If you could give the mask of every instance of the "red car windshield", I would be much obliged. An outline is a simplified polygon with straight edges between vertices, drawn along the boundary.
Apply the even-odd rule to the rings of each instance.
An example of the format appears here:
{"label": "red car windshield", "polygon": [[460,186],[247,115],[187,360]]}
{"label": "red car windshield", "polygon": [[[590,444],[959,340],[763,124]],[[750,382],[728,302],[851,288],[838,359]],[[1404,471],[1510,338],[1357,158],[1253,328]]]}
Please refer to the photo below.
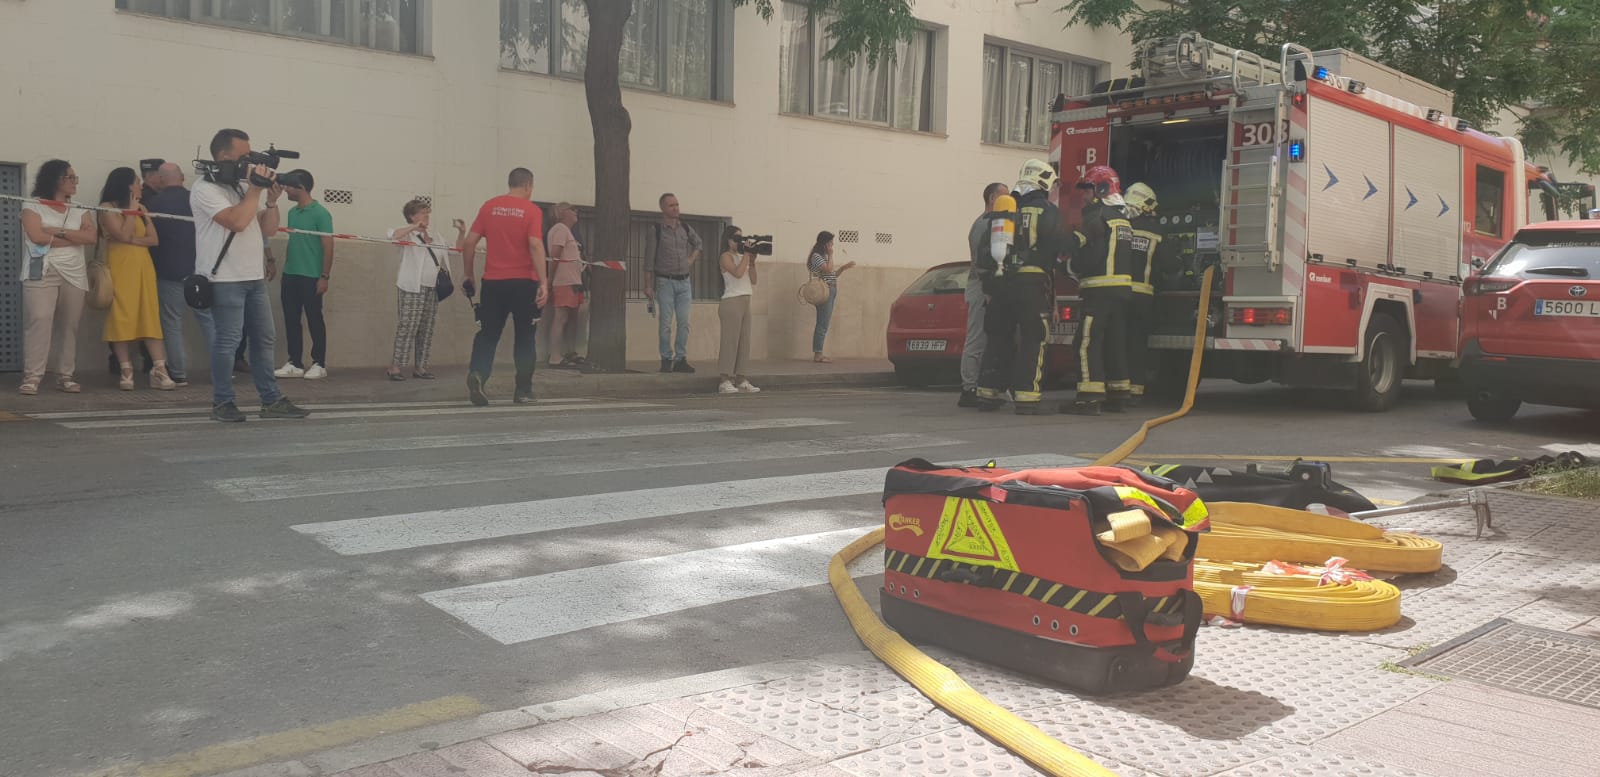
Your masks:
{"label": "red car windshield", "polygon": [[965,290],[966,280],[969,269],[967,265],[961,265],[932,269],[922,276],[903,293],[908,296],[936,294],[963,294]]}
{"label": "red car windshield", "polygon": [[1600,233],[1584,232],[1552,232],[1548,233],[1524,233],[1507,245],[1485,270],[1485,276],[1524,278],[1571,278],[1600,279]]}

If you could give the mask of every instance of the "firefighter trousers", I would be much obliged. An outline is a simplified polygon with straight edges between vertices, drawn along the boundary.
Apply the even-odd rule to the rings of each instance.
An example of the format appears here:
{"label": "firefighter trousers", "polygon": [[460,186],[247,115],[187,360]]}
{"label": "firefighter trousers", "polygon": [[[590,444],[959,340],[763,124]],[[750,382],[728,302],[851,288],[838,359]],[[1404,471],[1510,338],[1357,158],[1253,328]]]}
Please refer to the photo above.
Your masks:
{"label": "firefighter trousers", "polygon": [[1146,381],[1150,378],[1149,338],[1152,331],[1155,302],[1153,294],[1135,292],[1131,294],[1127,311],[1126,328],[1126,364],[1130,385],[1130,393],[1136,397],[1142,397],[1145,392]]}
{"label": "firefighter trousers", "polygon": [[1026,272],[1015,276],[999,279],[998,287],[986,309],[984,326],[988,341],[981,363],[978,390],[979,399],[1002,400],[1009,389],[1018,405],[1042,401],[1042,385],[1048,318],[1053,302],[1050,277],[1043,273]]}
{"label": "firefighter trousers", "polygon": [[1077,399],[1081,401],[1103,401],[1108,394],[1126,396],[1131,389],[1127,364],[1127,328],[1132,292],[1128,286],[1087,287],[1081,291],[1085,313],[1078,334],[1077,354],[1079,362],[1080,378],[1077,388]]}

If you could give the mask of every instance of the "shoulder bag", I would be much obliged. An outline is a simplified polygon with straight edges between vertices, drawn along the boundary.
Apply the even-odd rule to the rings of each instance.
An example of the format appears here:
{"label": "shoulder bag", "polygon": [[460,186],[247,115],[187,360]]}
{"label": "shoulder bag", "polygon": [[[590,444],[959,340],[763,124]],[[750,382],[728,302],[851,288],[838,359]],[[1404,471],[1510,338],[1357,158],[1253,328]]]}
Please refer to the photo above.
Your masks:
{"label": "shoulder bag", "polygon": [[437,269],[434,291],[438,301],[443,301],[452,295],[455,288],[447,266],[441,264],[435,252],[432,247],[423,243]]}

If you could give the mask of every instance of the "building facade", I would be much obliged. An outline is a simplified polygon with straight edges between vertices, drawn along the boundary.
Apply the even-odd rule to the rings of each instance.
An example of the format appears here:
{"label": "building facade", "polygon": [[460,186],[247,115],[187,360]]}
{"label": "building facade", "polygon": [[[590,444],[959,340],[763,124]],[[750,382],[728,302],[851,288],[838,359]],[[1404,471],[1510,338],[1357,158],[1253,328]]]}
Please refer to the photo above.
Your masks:
{"label": "building facade", "polygon": [[[39,164],[54,157],[71,160],[83,181],[78,201],[93,201],[109,170],[155,156],[189,165],[219,127],[244,128],[259,150],[270,143],[304,154],[291,165],[311,170],[339,231],[376,236],[401,223],[401,206],[416,195],[431,198],[436,226],[472,216],[481,201],[503,191],[507,170],[522,165],[535,171],[538,202],[593,203],[592,142],[581,77],[588,23],[576,0],[53,0],[0,3],[0,45],[8,54],[0,79],[14,109],[0,113],[0,191],[26,191]],[[803,5],[780,1],[770,22],[728,0],[636,0],[622,59],[625,103],[631,113],[632,203],[636,212],[628,257],[630,265],[629,357],[653,361],[658,337],[640,293],[642,246],[661,192],[674,192],[709,245],[725,223],[776,236],[776,253],[760,268],[754,358],[808,357],[814,312],[796,298],[807,248],[821,229],[839,234],[838,256],[858,263],[844,278],[827,350],[835,357],[882,355],[889,304],[924,268],[967,257],[963,239],[987,181],[1010,181],[1023,160],[1045,154],[1049,98],[1125,72],[1132,51],[1126,38],[1111,30],[1064,29],[1054,4],[972,0],[914,6],[924,29],[886,67],[842,69],[819,58],[830,43],[824,25],[807,25]],[[387,364],[393,326],[395,251],[383,246],[340,242],[327,303],[331,369]],[[15,301],[19,240],[0,233],[0,369],[16,369],[21,311]],[[689,358],[709,363],[715,357],[717,277],[709,259],[698,274]],[[459,298],[446,301],[434,351],[436,364],[465,363],[471,332],[470,312]],[[82,356],[97,353],[98,319],[83,326]],[[7,204],[4,229],[15,229],[15,207]]]}

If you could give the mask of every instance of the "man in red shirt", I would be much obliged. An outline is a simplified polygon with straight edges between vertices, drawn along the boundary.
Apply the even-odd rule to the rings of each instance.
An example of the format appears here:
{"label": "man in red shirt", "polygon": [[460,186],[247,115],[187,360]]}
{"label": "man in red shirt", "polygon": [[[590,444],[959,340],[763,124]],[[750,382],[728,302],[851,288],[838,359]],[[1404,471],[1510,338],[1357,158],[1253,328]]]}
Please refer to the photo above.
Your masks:
{"label": "man in red shirt", "polygon": [[485,390],[507,314],[512,318],[514,340],[513,353],[516,372],[514,402],[520,404],[534,401],[532,381],[536,359],[535,325],[549,294],[546,286],[539,281],[546,259],[543,241],[543,212],[531,202],[535,177],[528,169],[519,167],[509,173],[507,194],[488,200],[481,208],[462,244],[463,264],[462,290],[469,296],[475,294],[474,265],[479,240],[487,240],[482,294],[478,310],[481,329],[474,338],[467,381],[471,403],[480,407],[489,404]]}

